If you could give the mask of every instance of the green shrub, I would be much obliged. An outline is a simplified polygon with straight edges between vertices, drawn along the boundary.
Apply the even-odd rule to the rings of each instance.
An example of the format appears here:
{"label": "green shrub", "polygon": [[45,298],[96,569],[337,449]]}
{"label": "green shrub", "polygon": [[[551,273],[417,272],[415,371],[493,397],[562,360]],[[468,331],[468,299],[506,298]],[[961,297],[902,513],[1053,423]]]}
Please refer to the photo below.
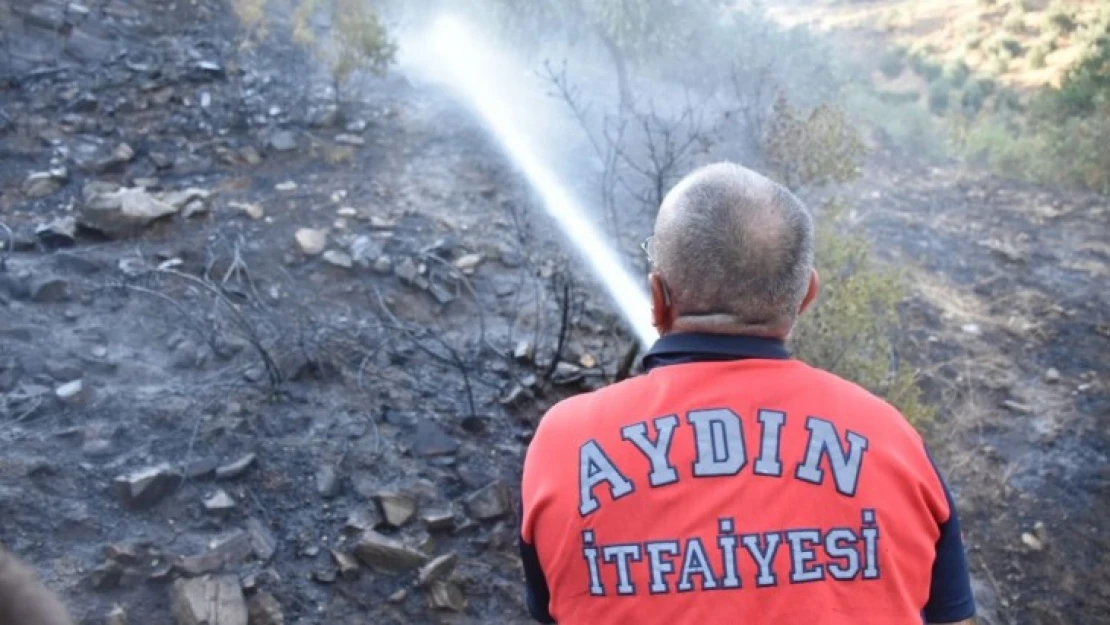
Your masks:
{"label": "green shrub", "polygon": [[1019,113],[1025,110],[1025,106],[1020,94],[1012,89],[1001,89],[996,97],[996,108],[1004,112],[1008,112]]}
{"label": "green shrub", "polygon": [[846,105],[855,119],[870,126],[883,138],[889,142],[929,158],[940,158],[945,156],[945,144],[937,119],[918,103],[920,96],[915,90],[904,94],[896,92],[876,92],[862,87],[851,87],[845,93]]}
{"label": "green shrub", "polygon": [[1002,28],[1007,32],[1014,34],[1022,34],[1026,32],[1026,25],[1024,12],[1016,7],[1007,14],[1002,23]]}
{"label": "green shrub", "polygon": [[969,81],[965,86],[960,98],[960,103],[962,111],[967,117],[975,117],[981,110],[986,100],[987,94],[980,85],[980,81]]}
{"label": "green shrub", "polygon": [[968,65],[962,60],[957,60],[948,64],[944,71],[944,75],[947,81],[957,88],[963,86],[970,75],[971,71]]}
{"label": "green shrub", "polygon": [[822,291],[815,304],[801,318],[792,339],[792,346],[801,360],[853,381],[881,396],[898,408],[915,427],[928,427],[934,416],[934,411],[923,403],[913,367],[897,357],[893,340],[898,332],[900,322],[897,306],[904,297],[905,283],[902,276],[874,264],[866,238],[846,225],[846,207],[836,202],[829,202],[820,210],[816,238],[816,263],[822,276]]}
{"label": "green shrub", "polygon": [[1054,3],[1045,16],[1044,21],[1047,31],[1058,36],[1062,36],[1067,35],[1075,31],[1077,27],[1073,14],[1061,3]]}
{"label": "green shrub", "polygon": [[923,59],[918,61],[914,68],[919,75],[929,82],[933,82],[939,79],[943,76],[943,68],[938,64],[929,60]]}
{"label": "green shrub", "polygon": [[1110,195],[1110,105],[1104,105],[1095,115],[1051,120],[1036,117],[1025,126],[1012,125],[997,120],[1006,118],[1005,113],[995,119],[981,119],[972,126],[959,142],[958,148],[966,157],[986,165],[1000,173],[1045,183],[1075,185]]}
{"label": "green shrub", "polygon": [[944,113],[948,110],[951,89],[949,84],[944,81],[931,84],[928,95],[928,107],[931,112],[939,115]]}
{"label": "green shrub", "polygon": [[879,100],[887,104],[896,105],[908,104],[916,102],[920,100],[920,94],[917,90],[897,91],[878,90],[875,94]]}
{"label": "green shrub", "polygon": [[1041,44],[1032,48],[1029,55],[1029,59],[1030,67],[1034,69],[1044,69],[1047,65],[1047,58],[1049,51],[1045,45]]}
{"label": "green shrub", "polygon": [[851,123],[843,110],[825,105],[818,106],[807,114],[791,105],[784,97],[778,97],[763,142],[765,157],[779,179],[790,188],[817,186],[854,180],[860,175],[866,150],[858,128]]}
{"label": "green shrub", "polygon": [[1087,115],[1098,109],[1100,103],[1110,99],[1110,35],[1103,35],[1092,42],[1086,55],[1065,74],[1056,97],[1060,109],[1064,116],[1079,115]]}
{"label": "green shrub", "polygon": [[974,81],[977,87],[982,91],[985,96],[990,96],[997,90],[997,84],[994,79],[986,77],[980,77]]}
{"label": "green shrub", "polygon": [[994,46],[994,51],[996,58],[1004,59],[1008,61],[1022,56],[1025,52],[1024,47],[1018,40],[1010,37],[1003,37],[996,40]]}
{"label": "green shrub", "polygon": [[879,66],[881,72],[890,79],[896,78],[903,73],[905,66],[905,54],[903,50],[899,49],[895,49],[884,52],[880,59]]}

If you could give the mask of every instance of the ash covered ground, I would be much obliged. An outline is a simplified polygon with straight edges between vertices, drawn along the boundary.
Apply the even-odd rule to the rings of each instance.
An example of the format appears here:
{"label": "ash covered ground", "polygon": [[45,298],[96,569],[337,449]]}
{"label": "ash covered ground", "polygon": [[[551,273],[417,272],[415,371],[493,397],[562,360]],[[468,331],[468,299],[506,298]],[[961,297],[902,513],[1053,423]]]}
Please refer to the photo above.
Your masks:
{"label": "ash covered ground", "polygon": [[[309,98],[292,68],[305,66],[291,48],[236,54],[236,22],[222,3],[115,0],[84,4],[14,1],[0,123],[0,235],[6,237],[0,269],[0,541],[35,565],[83,623],[190,623],[193,606],[219,594],[221,622],[282,623],[525,623],[515,542],[517,477],[530,432],[547,405],[625,374],[633,339],[600,291],[567,253],[516,173],[470,115],[444,94],[396,76],[372,81],[362,102],[335,109],[328,98]],[[880,256],[915,277],[901,352],[924,370],[928,398],[942,408],[933,442],[960,502],[984,623],[1104,623],[1110,604],[1107,546],[1107,293],[1106,199],[1059,192],[918,164],[903,153],[879,153],[863,182],[848,190]]]}

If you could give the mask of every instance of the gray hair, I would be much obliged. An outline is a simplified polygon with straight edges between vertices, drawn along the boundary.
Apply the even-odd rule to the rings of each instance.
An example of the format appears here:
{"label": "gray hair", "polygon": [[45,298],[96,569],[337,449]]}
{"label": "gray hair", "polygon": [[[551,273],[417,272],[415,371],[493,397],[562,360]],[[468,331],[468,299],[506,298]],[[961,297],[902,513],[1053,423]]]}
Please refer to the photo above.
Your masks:
{"label": "gray hair", "polygon": [[731,163],[717,163],[696,170],[679,182],[664,198],[656,220],[652,244],[654,269],[664,278],[679,314],[691,316],[704,315],[728,315],[746,324],[761,325],[794,318],[807,290],[814,260],[813,222],[804,204],[786,188],[744,167]]}

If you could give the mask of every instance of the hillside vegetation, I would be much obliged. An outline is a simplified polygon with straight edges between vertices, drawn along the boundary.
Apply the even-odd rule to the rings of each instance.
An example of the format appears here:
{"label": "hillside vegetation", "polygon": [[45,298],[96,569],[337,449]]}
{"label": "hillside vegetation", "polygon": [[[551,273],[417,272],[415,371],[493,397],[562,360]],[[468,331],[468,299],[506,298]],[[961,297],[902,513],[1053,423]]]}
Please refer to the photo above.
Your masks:
{"label": "hillside vegetation", "polygon": [[[1110,59],[1110,3],[1103,0],[904,0],[896,2],[831,2],[814,5],[779,7],[775,15],[782,21],[815,23],[824,28],[868,35],[853,39],[866,67],[872,71],[866,88],[882,105],[870,104],[869,113],[897,142],[923,143],[922,134],[947,136],[944,151],[1008,175],[1054,184],[1074,185],[1106,193],[1110,190]],[[932,119],[920,120],[926,110]],[[928,132],[937,125],[942,133]]]}

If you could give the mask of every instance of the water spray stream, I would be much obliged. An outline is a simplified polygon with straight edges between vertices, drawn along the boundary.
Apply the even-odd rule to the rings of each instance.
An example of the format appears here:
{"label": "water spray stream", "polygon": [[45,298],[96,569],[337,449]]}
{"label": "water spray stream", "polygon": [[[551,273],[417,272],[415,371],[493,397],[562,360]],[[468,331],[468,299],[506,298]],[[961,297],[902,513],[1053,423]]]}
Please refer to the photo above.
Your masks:
{"label": "water spray stream", "polygon": [[541,197],[546,209],[590,266],[635,332],[642,345],[650,345],[658,336],[651,322],[649,301],[646,294],[608,243],[599,233],[567,188],[541,159],[523,130],[516,125],[511,105],[503,96],[504,89],[492,79],[492,75],[484,70],[497,55],[481,48],[479,38],[468,30],[462,22],[451,16],[441,16],[431,29],[429,43],[438,65],[436,73],[463,96],[476,111],[510,158],[522,172]]}

